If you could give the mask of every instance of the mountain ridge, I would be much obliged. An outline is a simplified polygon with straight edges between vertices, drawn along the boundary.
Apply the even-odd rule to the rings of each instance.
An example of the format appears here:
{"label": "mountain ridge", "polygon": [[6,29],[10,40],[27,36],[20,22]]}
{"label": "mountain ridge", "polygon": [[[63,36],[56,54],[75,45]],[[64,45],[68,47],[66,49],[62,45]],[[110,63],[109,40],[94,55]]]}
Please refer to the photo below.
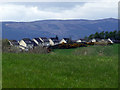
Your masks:
{"label": "mountain ridge", "polygon": [[82,38],[96,32],[107,31],[111,31],[118,30],[118,19],[112,18],[104,18],[106,19],[90,20],[85,19],[69,20],[40,20],[29,22],[11,22],[13,21],[6,22],[2,22],[2,32],[3,38],[12,39],[20,40],[21,39],[27,37],[33,39],[31,38],[40,37],[55,37],[57,34],[60,38],[67,37],[72,37],[74,39]]}

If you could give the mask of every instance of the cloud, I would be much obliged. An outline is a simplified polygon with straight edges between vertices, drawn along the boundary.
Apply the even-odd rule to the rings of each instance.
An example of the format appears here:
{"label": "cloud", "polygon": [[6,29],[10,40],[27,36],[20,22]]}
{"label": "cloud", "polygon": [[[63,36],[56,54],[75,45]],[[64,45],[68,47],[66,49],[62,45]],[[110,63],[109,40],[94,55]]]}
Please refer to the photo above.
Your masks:
{"label": "cloud", "polygon": [[[88,2],[81,5],[82,4],[77,4],[75,3],[74,7],[71,7],[71,9],[69,5],[69,7],[65,9],[61,7],[56,5],[55,7],[53,4],[53,7],[48,7],[50,6],[42,7],[41,5],[41,7],[37,5],[32,6],[32,5],[27,6],[23,4],[24,5],[20,4],[19,6],[19,4],[9,3],[2,3],[0,6],[0,10],[1,14],[0,15],[2,18],[0,18],[0,21],[33,21],[37,20],[54,19],[94,19],[107,18],[111,17],[115,18],[119,17],[117,16],[118,10],[117,11],[118,7],[118,3],[117,1],[119,0],[114,0],[117,2],[108,2],[111,0],[107,1],[109,0],[106,1],[102,0],[99,2]],[[63,5],[69,4],[70,3],[67,3]],[[52,4],[51,2],[50,4]]]}

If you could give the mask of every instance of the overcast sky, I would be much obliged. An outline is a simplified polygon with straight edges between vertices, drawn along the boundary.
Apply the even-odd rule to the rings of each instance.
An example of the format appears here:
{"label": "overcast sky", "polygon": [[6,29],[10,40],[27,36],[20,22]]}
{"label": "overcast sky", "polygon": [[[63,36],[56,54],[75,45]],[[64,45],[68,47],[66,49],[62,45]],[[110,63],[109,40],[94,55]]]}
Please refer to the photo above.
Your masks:
{"label": "overcast sky", "polygon": [[69,19],[89,19],[94,20],[94,19],[111,18],[118,18],[118,1],[120,0],[104,0],[98,1],[98,0],[94,2],[87,2],[89,1],[83,2],[35,2],[19,2],[15,3],[13,2],[9,3],[5,2],[4,3],[0,3],[0,21],[25,21],[25,22],[38,20],[55,19],[60,19],[64,20]]}

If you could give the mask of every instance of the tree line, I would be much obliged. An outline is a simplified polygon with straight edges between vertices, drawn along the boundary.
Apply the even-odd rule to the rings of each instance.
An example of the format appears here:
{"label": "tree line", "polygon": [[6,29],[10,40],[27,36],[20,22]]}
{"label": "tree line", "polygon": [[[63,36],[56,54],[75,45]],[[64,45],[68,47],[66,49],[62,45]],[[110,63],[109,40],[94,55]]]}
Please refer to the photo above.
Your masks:
{"label": "tree line", "polygon": [[99,32],[94,33],[96,34],[92,34],[87,37],[84,38],[87,39],[93,39],[94,38],[105,39],[112,38],[110,39],[120,40],[120,31],[115,30],[113,31],[108,32],[108,31],[103,32],[105,31]]}

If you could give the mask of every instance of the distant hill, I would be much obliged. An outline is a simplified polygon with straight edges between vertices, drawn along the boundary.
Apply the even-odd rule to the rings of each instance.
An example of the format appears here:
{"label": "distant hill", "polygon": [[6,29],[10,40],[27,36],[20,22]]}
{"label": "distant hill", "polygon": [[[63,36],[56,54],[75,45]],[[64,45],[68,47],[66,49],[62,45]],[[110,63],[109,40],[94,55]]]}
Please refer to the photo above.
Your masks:
{"label": "distant hill", "polygon": [[111,31],[118,30],[118,20],[113,18],[106,18],[108,19],[92,20],[86,20],[82,19],[74,20],[44,20],[29,22],[2,22],[2,37],[5,38],[10,39],[14,39],[19,40],[26,37],[31,38],[44,36],[45,37],[54,37],[56,35],[61,38],[66,37],[72,37],[72,39],[84,38],[84,36],[87,36],[91,34],[96,32],[107,31]]}

